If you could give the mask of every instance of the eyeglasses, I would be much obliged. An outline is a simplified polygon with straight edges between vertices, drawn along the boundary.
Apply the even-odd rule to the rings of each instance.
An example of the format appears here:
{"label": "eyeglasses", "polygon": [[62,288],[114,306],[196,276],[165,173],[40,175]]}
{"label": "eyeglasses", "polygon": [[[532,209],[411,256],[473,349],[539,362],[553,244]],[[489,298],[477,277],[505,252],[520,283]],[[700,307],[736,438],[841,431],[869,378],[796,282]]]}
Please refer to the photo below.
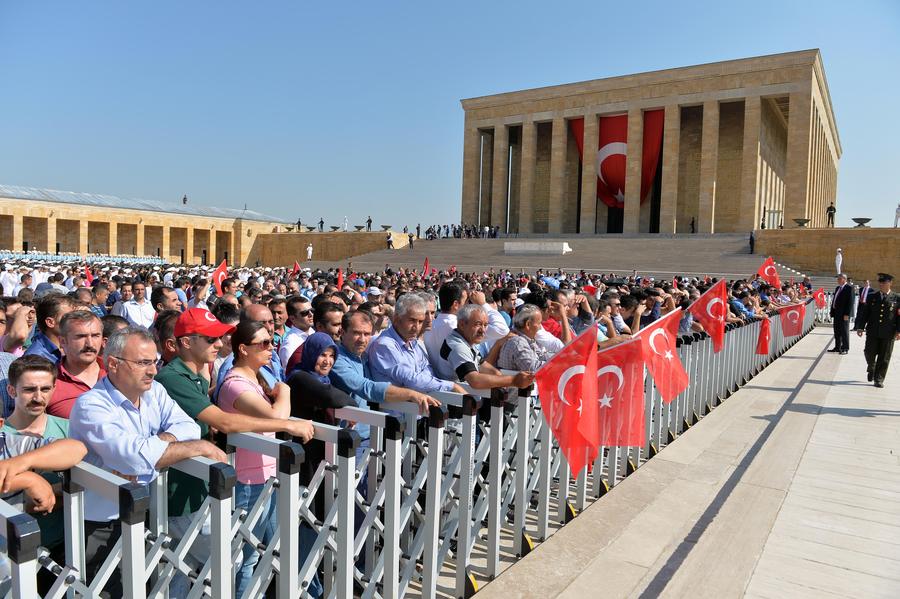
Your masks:
{"label": "eyeglasses", "polygon": [[309,309],[305,310],[303,310],[297,313],[301,317],[307,317],[313,314],[313,310]]}
{"label": "eyeglasses", "polygon": [[141,360],[133,360],[125,358],[121,356],[112,356],[125,362],[130,363],[135,365],[141,369],[148,369],[152,367],[155,368],[157,363],[156,360],[147,359]]}
{"label": "eyeglasses", "polygon": [[273,347],[273,339],[266,339],[261,341],[260,341],[249,344],[250,346],[254,346],[263,349],[268,349]]}
{"label": "eyeglasses", "polygon": [[211,337],[200,335],[194,335],[192,336],[203,340],[207,343],[211,345],[216,343],[217,341],[221,340],[221,337]]}

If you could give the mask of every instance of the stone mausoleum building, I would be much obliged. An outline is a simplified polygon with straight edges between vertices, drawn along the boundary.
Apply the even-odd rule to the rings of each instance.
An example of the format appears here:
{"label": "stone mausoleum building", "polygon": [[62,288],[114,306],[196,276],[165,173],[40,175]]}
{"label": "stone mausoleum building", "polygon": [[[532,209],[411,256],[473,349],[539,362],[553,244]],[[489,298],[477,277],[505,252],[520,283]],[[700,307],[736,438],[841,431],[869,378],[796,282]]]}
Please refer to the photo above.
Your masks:
{"label": "stone mausoleum building", "polygon": [[836,198],[838,164],[842,151],[819,50],[807,50],[519,91],[462,100],[465,118],[461,219],[465,223],[498,226],[502,232],[528,234],[691,233],[747,232],[761,228],[796,227],[795,219],[810,219],[808,227],[826,226],[826,209]]}
{"label": "stone mausoleum building", "polygon": [[0,250],[19,252],[89,255],[125,255],[159,257],[169,263],[202,264],[217,263],[224,259],[231,265],[245,265],[258,259],[257,237],[277,231],[285,224],[276,218],[253,211],[120,198],[115,196],[0,185]]}

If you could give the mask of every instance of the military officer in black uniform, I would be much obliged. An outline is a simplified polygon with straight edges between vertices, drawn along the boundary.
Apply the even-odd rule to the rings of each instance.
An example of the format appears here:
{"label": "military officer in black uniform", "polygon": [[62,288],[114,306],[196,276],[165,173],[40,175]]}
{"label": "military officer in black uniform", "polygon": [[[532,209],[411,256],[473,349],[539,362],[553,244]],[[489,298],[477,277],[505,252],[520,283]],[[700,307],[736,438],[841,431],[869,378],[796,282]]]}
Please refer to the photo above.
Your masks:
{"label": "military officer in black uniform", "polygon": [[859,306],[854,328],[859,336],[866,334],[864,353],[867,361],[867,380],[874,381],[875,387],[882,388],[891,357],[894,341],[900,339],[900,295],[891,291],[893,276],[886,273],[878,273],[879,292],[868,293],[866,301]]}

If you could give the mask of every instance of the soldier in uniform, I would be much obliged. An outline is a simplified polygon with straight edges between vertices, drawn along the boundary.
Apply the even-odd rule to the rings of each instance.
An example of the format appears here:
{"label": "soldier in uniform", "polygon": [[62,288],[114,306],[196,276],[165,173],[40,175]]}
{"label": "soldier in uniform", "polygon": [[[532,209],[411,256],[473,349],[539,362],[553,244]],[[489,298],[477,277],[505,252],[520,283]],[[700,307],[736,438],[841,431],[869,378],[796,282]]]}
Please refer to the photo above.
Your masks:
{"label": "soldier in uniform", "polygon": [[881,388],[890,362],[894,341],[900,339],[900,295],[891,291],[893,276],[886,273],[878,273],[879,292],[869,292],[864,304],[860,302],[854,328],[859,336],[866,334],[864,353],[867,361],[867,381],[874,381],[875,387]]}

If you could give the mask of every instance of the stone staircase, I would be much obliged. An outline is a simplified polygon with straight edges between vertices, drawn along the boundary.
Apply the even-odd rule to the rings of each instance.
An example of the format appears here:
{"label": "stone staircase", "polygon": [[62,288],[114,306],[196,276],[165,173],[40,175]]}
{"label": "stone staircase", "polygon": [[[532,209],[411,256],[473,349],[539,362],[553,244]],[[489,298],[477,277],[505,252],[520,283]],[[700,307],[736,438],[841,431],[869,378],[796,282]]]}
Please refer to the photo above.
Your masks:
{"label": "stone staircase", "polygon": [[[516,271],[555,270],[559,268],[570,271],[612,272],[629,275],[634,271],[659,278],[670,278],[674,275],[744,277],[756,272],[765,256],[750,255],[746,236],[735,234],[669,236],[649,235],[589,237],[569,236],[527,238],[544,241],[566,241],[574,251],[563,256],[556,255],[506,256],[502,246],[506,240],[515,242],[514,238],[488,239],[443,239],[431,241],[417,240],[413,249],[381,250],[356,256],[349,260],[353,271],[381,271],[385,266],[421,269],[427,256],[433,268],[446,269],[452,265],[467,272],[506,268]],[[779,265],[779,274],[786,280],[793,276],[799,280],[802,275],[787,265]],[[324,263],[313,263],[322,267],[341,266],[346,267],[346,263]],[[834,284],[829,278],[813,284]]]}

